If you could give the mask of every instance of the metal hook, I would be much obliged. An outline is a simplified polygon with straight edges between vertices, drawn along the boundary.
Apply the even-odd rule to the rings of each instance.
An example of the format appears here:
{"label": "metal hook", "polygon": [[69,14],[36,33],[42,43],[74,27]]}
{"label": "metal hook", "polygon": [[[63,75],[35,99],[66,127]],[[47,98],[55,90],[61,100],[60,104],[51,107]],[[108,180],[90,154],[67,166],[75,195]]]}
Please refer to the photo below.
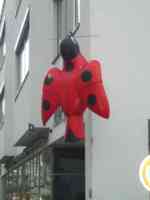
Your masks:
{"label": "metal hook", "polygon": [[[80,27],[80,23],[78,23],[75,28],[76,29],[72,31],[67,34],[64,39],[67,38],[69,38],[75,36],[75,34],[76,34]],[[53,66],[59,58],[60,57],[60,53],[58,53],[56,57],[55,57],[51,63]]]}

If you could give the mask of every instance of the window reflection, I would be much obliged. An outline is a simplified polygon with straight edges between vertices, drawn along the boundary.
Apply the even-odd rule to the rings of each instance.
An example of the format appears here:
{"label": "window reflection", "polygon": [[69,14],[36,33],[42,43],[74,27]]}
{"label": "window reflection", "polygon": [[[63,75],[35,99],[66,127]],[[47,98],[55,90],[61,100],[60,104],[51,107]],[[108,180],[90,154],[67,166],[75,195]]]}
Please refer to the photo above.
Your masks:
{"label": "window reflection", "polygon": [[18,91],[23,84],[29,71],[29,66],[30,44],[29,34],[30,24],[30,17],[29,10],[27,10],[25,16],[24,23],[22,25],[23,28],[19,29],[21,30],[21,32],[18,36],[18,38],[15,47],[16,58],[17,74],[17,82],[16,87]]}
{"label": "window reflection", "polygon": [[28,73],[29,67],[29,37],[27,37],[27,39],[24,43],[24,45],[22,51],[20,55],[20,68],[21,66],[20,72],[21,70],[20,75],[20,80],[22,84],[25,78],[27,73]]}

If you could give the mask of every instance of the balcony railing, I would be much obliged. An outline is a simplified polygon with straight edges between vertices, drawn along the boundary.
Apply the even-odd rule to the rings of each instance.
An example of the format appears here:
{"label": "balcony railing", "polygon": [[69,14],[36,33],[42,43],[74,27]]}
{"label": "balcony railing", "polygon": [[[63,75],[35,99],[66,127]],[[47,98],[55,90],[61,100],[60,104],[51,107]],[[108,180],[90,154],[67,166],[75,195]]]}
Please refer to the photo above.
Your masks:
{"label": "balcony railing", "polygon": [[[61,196],[61,192],[65,192],[65,195],[69,195],[66,193],[72,192],[73,187],[75,189],[74,194],[81,195],[83,195],[78,192],[84,184],[83,182],[85,179],[84,171],[77,167],[72,168],[65,172],[63,168],[59,168],[56,172],[56,169],[55,172],[53,171],[54,165],[52,161],[52,155],[47,151],[46,153],[46,151],[39,154],[38,154],[31,159],[18,166],[13,169],[8,170],[7,174],[3,176],[3,183],[5,190],[5,195],[6,195],[5,199],[14,199],[12,198],[21,199],[27,198],[32,199],[53,200],[58,194],[58,188]],[[68,184],[68,188],[64,188],[60,189],[60,185],[63,181],[66,184]],[[80,185],[73,185],[77,183],[76,182],[76,181],[82,184]],[[70,192],[69,190],[70,187]]]}

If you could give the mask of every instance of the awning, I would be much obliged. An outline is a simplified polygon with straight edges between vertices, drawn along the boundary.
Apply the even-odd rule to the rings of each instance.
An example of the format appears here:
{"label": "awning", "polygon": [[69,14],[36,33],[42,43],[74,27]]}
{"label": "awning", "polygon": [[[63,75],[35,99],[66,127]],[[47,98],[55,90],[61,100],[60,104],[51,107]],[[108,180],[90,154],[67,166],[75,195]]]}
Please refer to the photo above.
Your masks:
{"label": "awning", "polygon": [[16,147],[20,147],[24,146],[25,147],[30,147],[34,145],[34,143],[39,142],[37,141],[43,140],[47,141],[49,136],[49,133],[52,131],[48,128],[44,127],[35,127],[34,125],[30,124],[29,125],[28,129],[21,138],[17,141],[15,145]]}

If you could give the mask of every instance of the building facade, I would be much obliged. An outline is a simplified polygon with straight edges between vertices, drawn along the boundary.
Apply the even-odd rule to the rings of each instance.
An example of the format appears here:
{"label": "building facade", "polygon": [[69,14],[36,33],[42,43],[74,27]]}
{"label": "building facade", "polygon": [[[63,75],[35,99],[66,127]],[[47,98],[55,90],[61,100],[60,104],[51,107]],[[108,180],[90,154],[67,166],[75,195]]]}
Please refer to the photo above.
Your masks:
{"label": "building facade", "polygon": [[[114,200],[149,199],[149,195],[142,187],[139,181],[138,172],[140,163],[148,153],[148,127],[150,96],[148,91],[149,79],[149,35],[150,29],[148,21],[149,17],[149,2],[125,1],[114,0],[116,1],[80,0],[80,7],[77,0],[47,0],[43,1],[29,0],[15,0],[11,1],[5,0],[2,7],[0,25],[0,150],[1,176],[0,199],[61,199],[73,199]],[[59,47],[59,42],[67,32],[73,29],[78,21],[79,11],[81,27],[77,35],[83,55],[90,59],[94,58],[100,59],[103,65],[102,71],[105,86],[110,102],[111,114],[110,119],[106,121],[87,111],[85,115],[86,129],[87,133],[85,143],[71,144],[65,144],[63,138],[65,127],[65,118],[60,110],[49,121],[46,127],[41,126],[41,92],[44,75],[51,66],[51,62],[57,54]],[[61,59],[55,65],[61,65]]]}

